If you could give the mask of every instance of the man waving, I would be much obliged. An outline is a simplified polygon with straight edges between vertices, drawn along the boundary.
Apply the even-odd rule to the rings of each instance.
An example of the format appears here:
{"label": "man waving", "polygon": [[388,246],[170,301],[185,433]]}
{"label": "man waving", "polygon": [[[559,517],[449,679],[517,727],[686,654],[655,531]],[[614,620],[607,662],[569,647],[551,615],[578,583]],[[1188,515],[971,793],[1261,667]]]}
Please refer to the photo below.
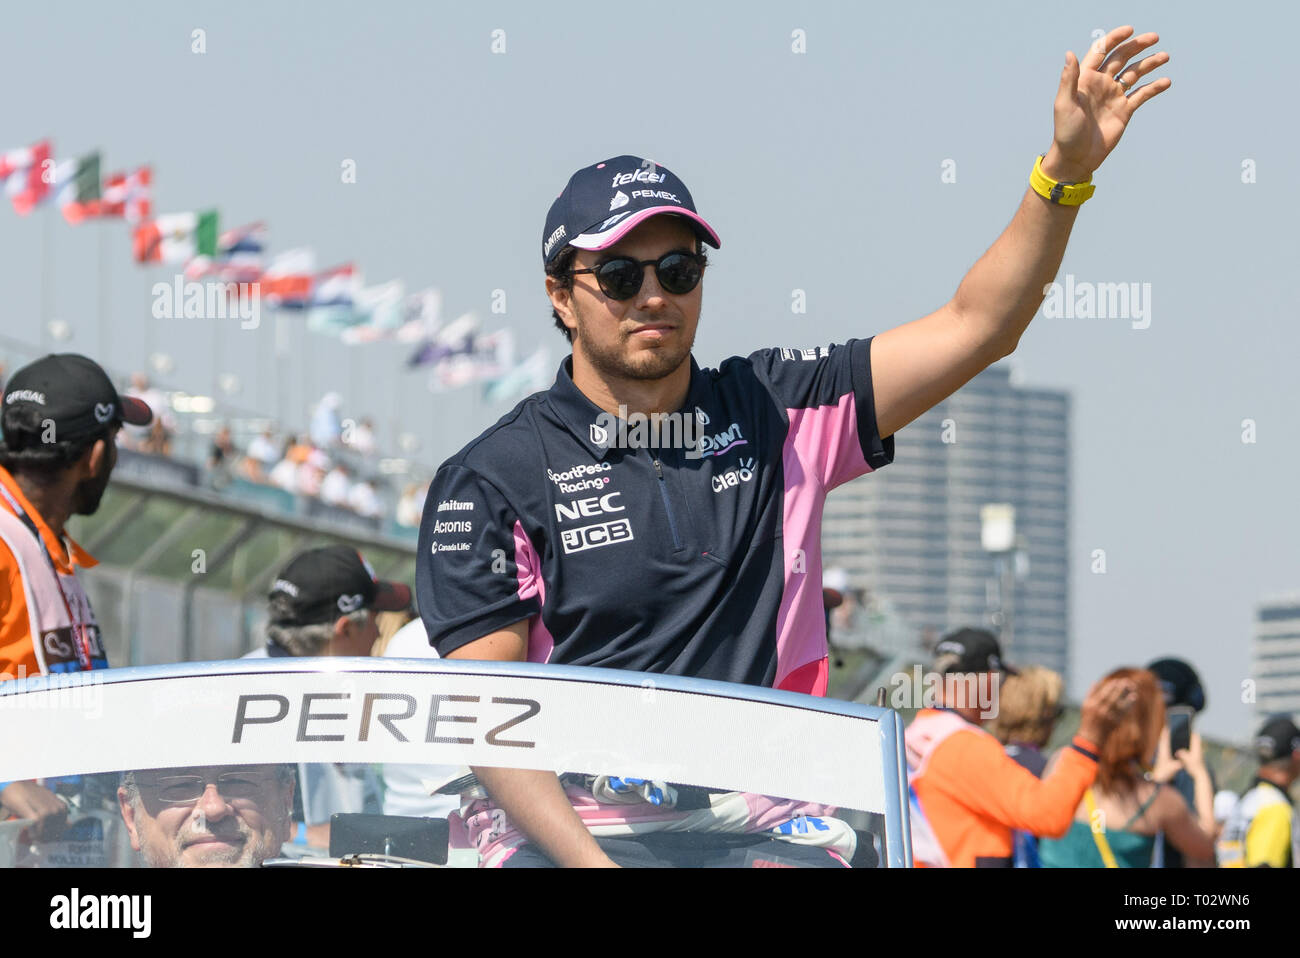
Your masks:
{"label": "man waving", "polygon": [[[1139,81],[1169,59],[1164,53],[1133,59],[1159,39],[1125,27],[1112,31],[1080,61],[1068,53],[1055,99],[1055,140],[1034,164],[1029,186],[1010,225],[964,278],[953,298],[934,313],[876,336],[813,349],[767,349],[702,370],[690,355],[701,311],[706,246],[721,242],[676,174],[648,160],[624,154],[577,171],[552,205],[541,237],[546,286],[556,324],[573,345],[551,389],[528,398],[442,466],[430,490],[421,530],[417,586],[420,611],[435,647],[444,657],[589,665],[719,679],[822,695],[827,685],[827,653],[820,572],[820,525],[827,491],[893,460],[893,434],[1015,348],[1059,266],[1079,206],[1093,194],[1092,175],[1117,143],[1137,107],[1169,87],[1169,80]],[[487,864],[609,865],[611,860],[583,822],[609,819],[610,811],[573,779],[548,772],[475,769],[486,791],[463,812],[468,835]]]}

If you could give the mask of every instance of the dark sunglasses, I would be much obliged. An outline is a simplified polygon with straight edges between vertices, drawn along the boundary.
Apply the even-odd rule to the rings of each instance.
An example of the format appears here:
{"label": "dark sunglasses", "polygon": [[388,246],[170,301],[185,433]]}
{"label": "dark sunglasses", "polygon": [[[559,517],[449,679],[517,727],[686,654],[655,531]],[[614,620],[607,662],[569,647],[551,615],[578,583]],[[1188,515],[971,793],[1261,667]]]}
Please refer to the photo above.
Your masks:
{"label": "dark sunglasses", "polygon": [[660,287],[666,292],[679,295],[691,292],[701,281],[705,261],[700,255],[680,252],[670,252],[656,260],[639,261],[629,257],[615,257],[592,268],[571,270],[570,274],[594,273],[603,293],[613,300],[626,300],[636,296],[642,285],[645,267],[653,264]]}

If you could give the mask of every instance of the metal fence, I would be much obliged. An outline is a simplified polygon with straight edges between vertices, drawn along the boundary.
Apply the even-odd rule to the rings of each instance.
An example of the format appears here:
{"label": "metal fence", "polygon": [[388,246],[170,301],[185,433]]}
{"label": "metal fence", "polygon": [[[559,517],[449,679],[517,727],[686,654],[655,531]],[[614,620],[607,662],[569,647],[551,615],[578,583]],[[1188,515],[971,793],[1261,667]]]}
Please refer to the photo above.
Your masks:
{"label": "metal fence", "polygon": [[102,630],[109,659],[115,665],[141,665],[234,658],[262,644],[266,594],[275,575],[294,553],[317,546],[347,542],[362,551],[378,576],[410,583],[414,581],[415,545],[413,540],[331,521],[326,517],[296,517],[276,507],[191,487],[163,476],[115,475],[96,515],[77,517],[70,524],[71,535],[101,562],[81,575]]}

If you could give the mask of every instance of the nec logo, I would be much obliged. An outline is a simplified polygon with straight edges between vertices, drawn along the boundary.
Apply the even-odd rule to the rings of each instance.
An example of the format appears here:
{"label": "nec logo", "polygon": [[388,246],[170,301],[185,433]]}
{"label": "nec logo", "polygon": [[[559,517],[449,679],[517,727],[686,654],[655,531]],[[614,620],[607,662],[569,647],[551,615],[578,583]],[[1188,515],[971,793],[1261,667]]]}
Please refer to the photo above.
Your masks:
{"label": "nec logo", "polygon": [[564,553],[570,554],[621,542],[629,541],[634,538],[629,520],[619,519],[572,529],[562,530],[561,537]]}
{"label": "nec logo", "polygon": [[614,175],[611,185],[611,188],[629,184],[635,182],[651,184],[666,182],[666,175],[655,173],[648,169],[643,168],[636,171]]}
{"label": "nec logo", "polygon": [[625,511],[625,507],[613,504],[614,499],[620,496],[622,492],[614,491],[598,497],[594,496],[576,500],[567,504],[561,503],[555,503],[556,516],[558,521],[595,517],[605,513]]}

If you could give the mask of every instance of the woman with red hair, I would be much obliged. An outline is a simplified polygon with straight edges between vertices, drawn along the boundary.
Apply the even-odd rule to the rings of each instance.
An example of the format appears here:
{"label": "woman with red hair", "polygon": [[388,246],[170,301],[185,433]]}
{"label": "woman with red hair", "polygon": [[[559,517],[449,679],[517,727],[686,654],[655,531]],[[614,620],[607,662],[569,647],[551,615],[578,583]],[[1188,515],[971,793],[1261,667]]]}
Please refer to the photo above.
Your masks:
{"label": "woman with red hair", "polygon": [[[1170,759],[1162,695],[1155,674],[1143,669],[1123,668],[1111,672],[1105,679],[1130,679],[1137,688],[1137,701],[1101,747],[1096,782],[1084,795],[1069,831],[1059,839],[1041,838],[1038,851],[1043,867],[1149,867],[1154,864],[1161,835],[1185,856],[1190,864],[1213,865],[1215,829],[1211,780],[1203,760],[1200,736],[1192,733],[1190,747]],[[1182,767],[1195,781],[1196,813],[1189,809],[1180,794],[1159,782]],[[1150,772],[1152,761],[1157,763],[1157,775]]]}

